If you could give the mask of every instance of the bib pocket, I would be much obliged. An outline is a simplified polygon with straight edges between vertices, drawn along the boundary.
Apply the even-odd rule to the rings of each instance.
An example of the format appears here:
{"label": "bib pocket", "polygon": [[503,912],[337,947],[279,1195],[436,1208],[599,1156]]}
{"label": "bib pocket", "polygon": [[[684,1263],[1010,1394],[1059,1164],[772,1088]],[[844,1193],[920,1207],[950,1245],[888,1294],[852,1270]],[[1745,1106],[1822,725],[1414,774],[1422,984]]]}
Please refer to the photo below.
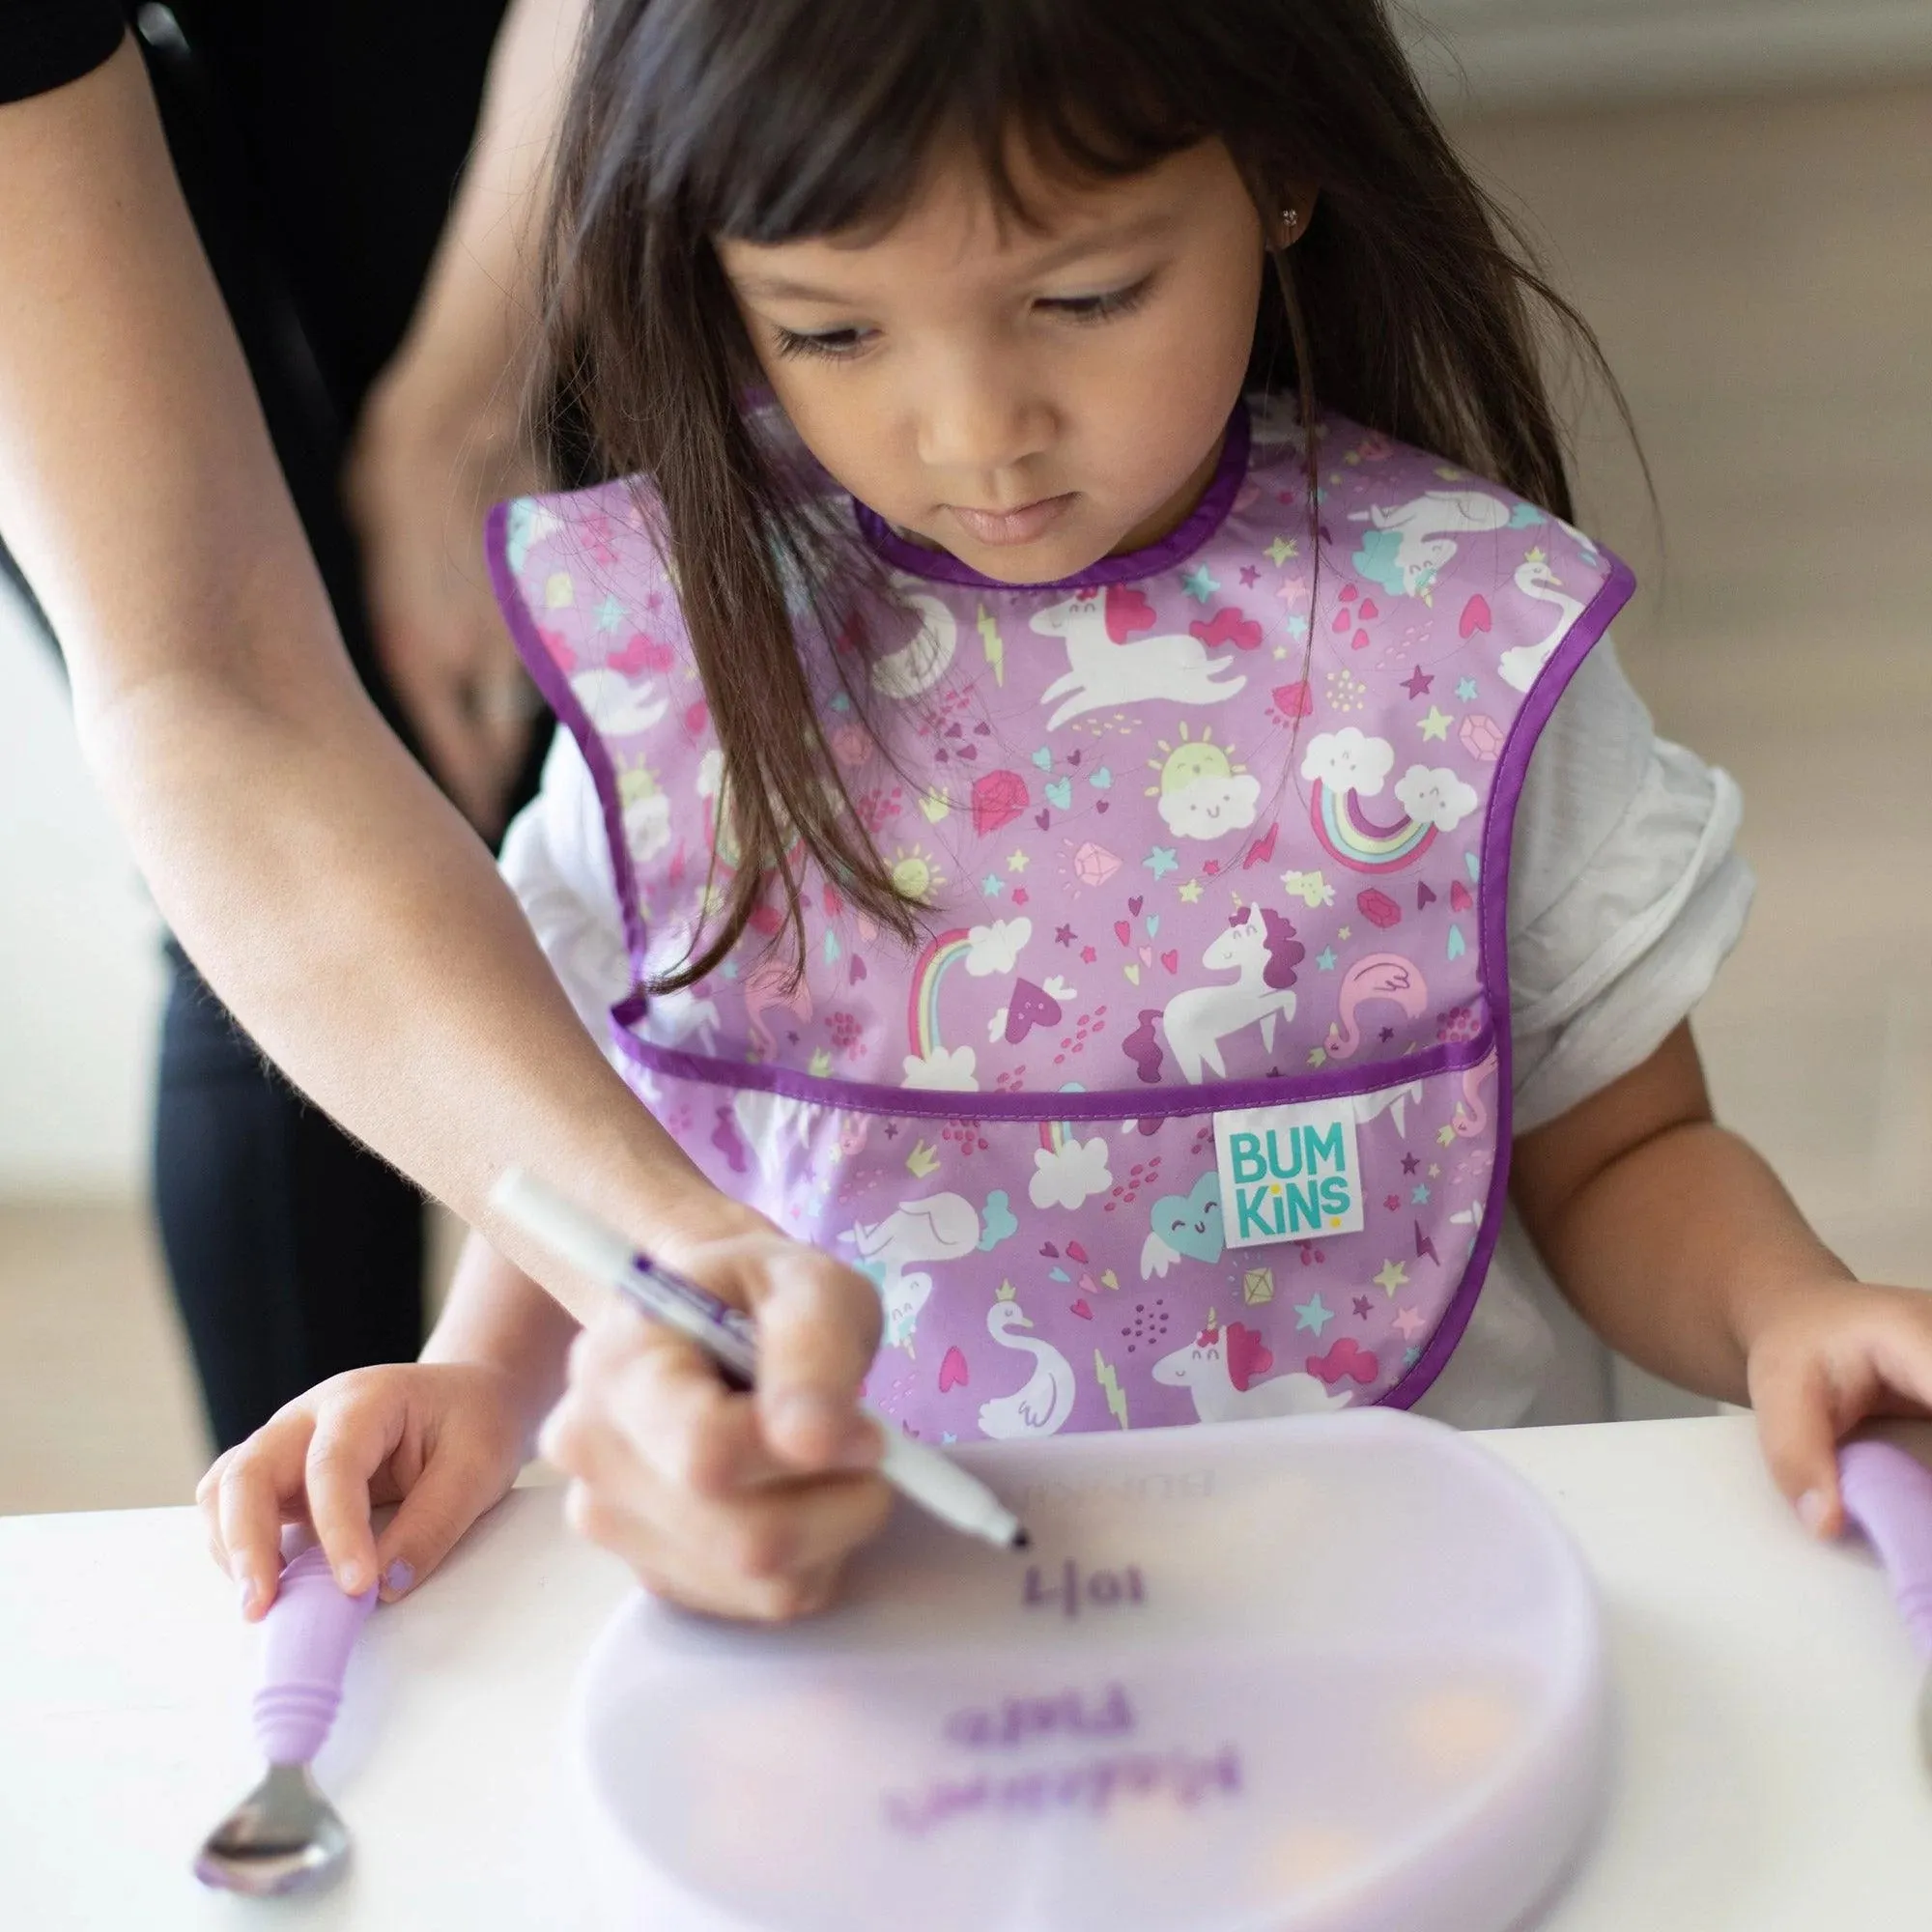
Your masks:
{"label": "bib pocket", "polygon": [[862,1084],[687,1053],[642,1039],[624,1008],[612,1028],[626,1079],[715,1185],[872,1279],[884,1323],[867,1399],[917,1436],[945,1442],[1321,1411],[1417,1396],[1435,1371],[1431,1342],[1459,1334],[1488,1252],[1482,1235],[1498,1193],[1494,1045],[1484,1037],[1348,1076],[1032,1094],[921,1091]]}

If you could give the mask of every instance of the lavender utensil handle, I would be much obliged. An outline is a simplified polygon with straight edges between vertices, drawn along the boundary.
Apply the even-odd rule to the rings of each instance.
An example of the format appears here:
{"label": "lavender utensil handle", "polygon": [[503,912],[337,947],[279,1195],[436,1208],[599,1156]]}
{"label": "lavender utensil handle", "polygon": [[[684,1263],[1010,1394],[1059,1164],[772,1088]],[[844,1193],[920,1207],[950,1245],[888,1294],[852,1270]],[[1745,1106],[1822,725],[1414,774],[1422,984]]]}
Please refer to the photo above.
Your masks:
{"label": "lavender utensil handle", "polygon": [[338,1587],[322,1548],[314,1546],[295,1557],[284,1568],[275,1599],[264,1621],[265,1643],[262,1679],[253,1704],[254,1731],[265,1759],[271,1765],[305,1765],[315,1757],[327,1736],[337,1712],[348,1657],[376,1599],[376,1586],[354,1598]]}
{"label": "lavender utensil handle", "polygon": [[1881,1557],[1900,1610],[1920,1653],[1932,1659],[1932,1473],[1904,1450],[1880,1440],[1858,1440],[1843,1447],[1838,1460],[1844,1507]]}

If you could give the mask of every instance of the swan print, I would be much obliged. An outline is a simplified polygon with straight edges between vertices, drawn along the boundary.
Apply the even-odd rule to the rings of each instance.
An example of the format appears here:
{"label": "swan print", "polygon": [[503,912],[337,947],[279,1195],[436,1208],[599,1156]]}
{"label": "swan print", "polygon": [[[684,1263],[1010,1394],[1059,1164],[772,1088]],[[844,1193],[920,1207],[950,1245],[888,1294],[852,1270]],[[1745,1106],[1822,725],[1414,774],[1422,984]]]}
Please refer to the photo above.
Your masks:
{"label": "swan print", "polygon": [[987,1317],[987,1329],[997,1344],[1031,1357],[1032,1373],[1015,1393],[984,1403],[978,1413],[981,1433],[991,1439],[1015,1439],[1045,1436],[1057,1433],[1070,1417],[1077,1392],[1073,1369],[1054,1345],[1019,1330],[1032,1330],[1033,1324],[1020,1308],[1011,1282],[1002,1282]]}

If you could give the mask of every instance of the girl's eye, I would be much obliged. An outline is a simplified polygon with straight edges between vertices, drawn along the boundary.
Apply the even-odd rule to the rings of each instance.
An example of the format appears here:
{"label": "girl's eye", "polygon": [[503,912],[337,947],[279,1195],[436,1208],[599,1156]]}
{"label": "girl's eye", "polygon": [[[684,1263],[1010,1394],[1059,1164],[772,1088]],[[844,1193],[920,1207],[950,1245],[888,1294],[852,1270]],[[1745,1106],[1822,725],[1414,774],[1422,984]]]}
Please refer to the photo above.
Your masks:
{"label": "girl's eye", "polygon": [[867,332],[855,328],[838,329],[813,334],[795,331],[774,325],[777,352],[782,357],[819,357],[829,359],[849,359],[863,348]]}
{"label": "girl's eye", "polygon": [[1153,277],[1150,276],[1126,288],[1090,297],[1042,298],[1038,305],[1080,323],[1094,323],[1113,320],[1132,312],[1144,303],[1152,287]]}

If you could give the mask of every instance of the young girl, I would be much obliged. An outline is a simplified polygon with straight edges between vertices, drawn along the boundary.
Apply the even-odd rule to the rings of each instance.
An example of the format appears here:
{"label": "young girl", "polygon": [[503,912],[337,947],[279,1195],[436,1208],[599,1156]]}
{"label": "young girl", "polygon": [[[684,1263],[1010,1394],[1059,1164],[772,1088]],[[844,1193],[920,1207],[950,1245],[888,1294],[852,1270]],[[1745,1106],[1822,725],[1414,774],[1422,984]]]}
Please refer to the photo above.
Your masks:
{"label": "young girl", "polygon": [[[639,1242],[757,1313],[766,1366],[755,1398],[729,1394],[690,1349],[614,1309],[582,1335],[543,1446],[572,1475],[571,1516],[667,1597],[725,1615],[784,1616],[818,1606],[888,1506],[858,1388],[895,1425],[945,1443],[1398,1403],[1474,1426],[1566,1414],[1535,1256],[1602,1338],[1679,1383],[1756,1406],[1773,1472],[1816,1529],[1838,1525],[1833,1443],[1861,1417],[1932,1395],[1932,1302],[1849,1279],[1749,1150],[1713,1124],[1687,1016],[1739,931],[1749,895],[1730,781],[1654,734],[1604,638],[1629,575],[1576,529],[1530,314],[1582,326],[1514,256],[1419,96],[1376,1],[609,0],[596,9],[557,156],[551,343],[617,483],[499,511],[492,538],[506,613],[566,728],[503,861],[559,977],[639,1094],[638,1134],[663,1148],[665,1206]],[[345,1587],[406,1591],[501,1492],[563,1381],[571,1320],[476,1236],[424,1360],[325,1383],[215,1465],[201,1492],[215,1545],[257,1615],[272,1595],[277,1520],[311,1514]],[[403,1504],[375,1540],[371,1500]]]}

